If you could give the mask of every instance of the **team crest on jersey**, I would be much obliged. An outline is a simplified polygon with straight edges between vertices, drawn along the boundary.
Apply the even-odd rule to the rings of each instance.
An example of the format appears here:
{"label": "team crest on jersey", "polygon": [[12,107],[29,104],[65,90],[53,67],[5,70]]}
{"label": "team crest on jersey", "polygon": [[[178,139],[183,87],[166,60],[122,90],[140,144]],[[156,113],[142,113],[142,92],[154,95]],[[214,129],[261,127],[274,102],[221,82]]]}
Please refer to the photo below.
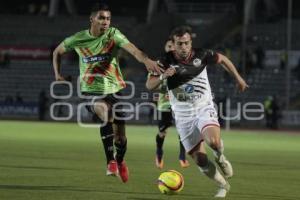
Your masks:
{"label": "team crest on jersey", "polygon": [[194,91],[194,86],[190,84],[188,84],[184,89],[185,92],[188,93],[193,93]]}
{"label": "team crest on jersey", "polygon": [[197,58],[196,57],[193,61],[193,65],[196,67],[199,67],[201,64],[202,63],[201,59]]}

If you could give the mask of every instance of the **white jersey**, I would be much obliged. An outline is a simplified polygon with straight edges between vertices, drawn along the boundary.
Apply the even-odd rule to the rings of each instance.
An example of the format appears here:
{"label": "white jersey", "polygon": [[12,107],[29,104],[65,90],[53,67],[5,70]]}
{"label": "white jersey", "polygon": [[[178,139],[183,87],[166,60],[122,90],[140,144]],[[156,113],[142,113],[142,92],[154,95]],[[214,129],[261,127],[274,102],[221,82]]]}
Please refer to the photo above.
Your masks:
{"label": "white jersey", "polygon": [[184,84],[178,87],[171,90],[169,90],[169,95],[170,101],[172,108],[173,111],[178,112],[194,110],[196,110],[200,108],[209,104],[213,104],[213,99],[211,89],[208,78],[206,67],[203,71],[191,80]]}
{"label": "white jersey", "polygon": [[167,68],[172,67],[176,68],[176,73],[167,79],[167,83],[170,102],[175,118],[177,131],[178,131],[181,140],[187,152],[193,149],[203,138],[202,132],[207,128],[211,126],[219,126],[217,113],[214,107],[212,93],[207,74],[206,66],[219,63],[219,58],[218,54],[210,50],[198,49],[193,49],[190,58],[185,61],[178,61],[173,51],[168,53],[159,61]]}

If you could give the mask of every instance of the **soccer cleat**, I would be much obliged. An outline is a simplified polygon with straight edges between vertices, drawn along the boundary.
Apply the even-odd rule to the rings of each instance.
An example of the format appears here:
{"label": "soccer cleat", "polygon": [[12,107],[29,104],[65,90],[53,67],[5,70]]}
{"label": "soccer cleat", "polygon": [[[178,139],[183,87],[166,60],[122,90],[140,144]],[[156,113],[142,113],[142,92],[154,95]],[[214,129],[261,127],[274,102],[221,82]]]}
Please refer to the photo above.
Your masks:
{"label": "soccer cleat", "polygon": [[189,161],[187,160],[179,160],[180,164],[182,168],[186,168],[190,166]]}
{"label": "soccer cleat", "polygon": [[109,176],[117,176],[118,174],[118,169],[117,162],[114,160],[112,160],[108,163],[107,168],[106,175]]}
{"label": "soccer cleat", "polygon": [[129,171],[127,166],[125,162],[126,161],[121,161],[123,162],[119,164],[118,162],[118,167],[119,175],[122,181],[122,182],[126,183],[128,180],[129,175]]}
{"label": "soccer cleat", "polygon": [[217,160],[215,160],[218,165],[222,171],[224,175],[225,178],[229,178],[233,176],[233,169],[231,164],[226,158],[223,154],[218,158],[215,159]]}
{"label": "soccer cleat", "polygon": [[158,156],[156,156],[155,163],[156,163],[156,167],[160,169],[163,169],[164,163],[163,159],[162,158],[160,159],[159,160]]}
{"label": "soccer cleat", "polygon": [[213,197],[220,198],[225,198],[227,193],[228,193],[230,189],[230,185],[227,181],[226,184],[227,185],[221,185],[218,190],[215,196]]}

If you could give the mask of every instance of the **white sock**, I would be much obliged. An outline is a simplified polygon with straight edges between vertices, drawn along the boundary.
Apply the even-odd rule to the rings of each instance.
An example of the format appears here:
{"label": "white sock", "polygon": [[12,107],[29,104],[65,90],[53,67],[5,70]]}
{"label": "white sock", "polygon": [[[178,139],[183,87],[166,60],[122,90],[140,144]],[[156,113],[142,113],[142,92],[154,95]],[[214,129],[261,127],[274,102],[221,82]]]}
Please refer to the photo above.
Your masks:
{"label": "white sock", "polygon": [[226,181],[222,174],[219,172],[214,163],[209,160],[208,159],[208,163],[206,167],[199,167],[199,170],[203,173],[208,177],[213,180],[220,186],[225,186],[227,182]]}

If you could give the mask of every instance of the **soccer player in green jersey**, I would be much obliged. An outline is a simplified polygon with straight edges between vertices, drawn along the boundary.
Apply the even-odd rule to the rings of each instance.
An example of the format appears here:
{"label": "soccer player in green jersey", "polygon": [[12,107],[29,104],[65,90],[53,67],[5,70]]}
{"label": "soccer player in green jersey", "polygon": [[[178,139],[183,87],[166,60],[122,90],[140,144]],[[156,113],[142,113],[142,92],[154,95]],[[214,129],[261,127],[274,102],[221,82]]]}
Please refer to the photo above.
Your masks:
{"label": "soccer player in green jersey", "polygon": [[[111,13],[107,5],[99,5],[93,7],[90,16],[90,28],[79,32],[67,38],[57,46],[53,53],[53,64],[56,82],[64,79],[60,72],[60,56],[69,51],[75,50],[79,57],[80,79],[80,89],[82,94],[87,96],[94,97],[89,110],[98,116],[104,123],[100,128],[100,132],[107,160],[107,175],[119,175],[123,182],[128,182],[128,169],[124,160],[124,156],[127,148],[127,141],[125,131],[124,120],[120,120],[125,113],[120,112],[120,108],[115,109],[114,105],[119,102],[120,92],[126,85],[123,79],[117,58],[118,50],[121,48],[133,55],[137,60],[145,65],[148,71],[152,71],[161,74],[161,69],[157,63],[149,58],[133,44],[116,28],[110,27],[111,19]],[[116,150],[116,154],[114,157],[114,145]]]}
{"label": "soccer player in green jersey", "polygon": [[[157,104],[157,109],[159,113],[160,118],[158,122],[158,132],[156,136],[156,152],[155,163],[157,168],[162,169],[164,165],[163,154],[163,144],[167,133],[167,129],[173,124],[173,119],[172,112],[167,89],[167,84],[165,79],[159,86],[159,96]],[[179,138],[179,162],[181,166],[181,167],[185,168],[189,166],[189,163],[187,159],[186,161],[186,152]],[[165,46],[165,52],[173,51],[174,49],[172,38],[170,38],[166,41]],[[146,84],[147,87],[148,81],[149,79],[150,81],[151,74],[149,74]]]}

